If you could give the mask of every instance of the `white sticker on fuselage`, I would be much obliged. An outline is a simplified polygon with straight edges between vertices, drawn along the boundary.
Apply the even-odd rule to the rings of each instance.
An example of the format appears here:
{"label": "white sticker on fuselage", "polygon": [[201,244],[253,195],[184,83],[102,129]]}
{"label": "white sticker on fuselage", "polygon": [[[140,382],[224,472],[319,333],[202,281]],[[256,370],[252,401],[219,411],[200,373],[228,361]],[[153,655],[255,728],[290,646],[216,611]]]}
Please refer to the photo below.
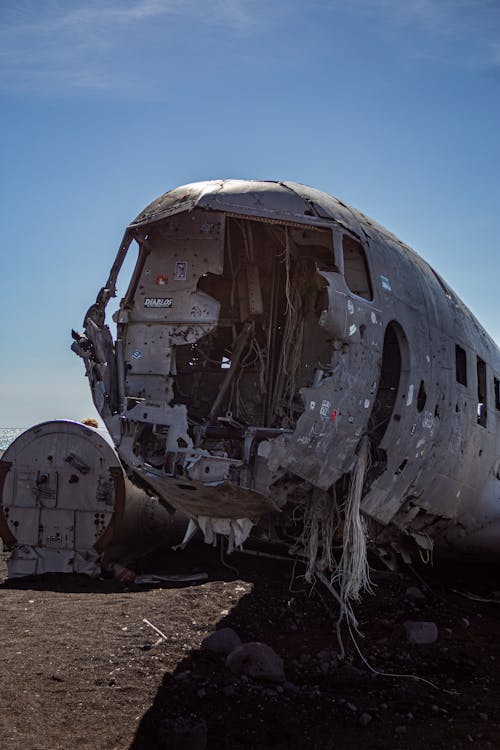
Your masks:
{"label": "white sticker on fuselage", "polygon": [[389,279],[381,274],[380,278],[382,287],[385,291],[391,292],[392,290],[391,284]]}
{"label": "white sticker on fuselage", "polygon": [[414,385],[410,384],[408,389],[408,393],[407,397],[406,406],[410,406],[412,404],[414,392]]}

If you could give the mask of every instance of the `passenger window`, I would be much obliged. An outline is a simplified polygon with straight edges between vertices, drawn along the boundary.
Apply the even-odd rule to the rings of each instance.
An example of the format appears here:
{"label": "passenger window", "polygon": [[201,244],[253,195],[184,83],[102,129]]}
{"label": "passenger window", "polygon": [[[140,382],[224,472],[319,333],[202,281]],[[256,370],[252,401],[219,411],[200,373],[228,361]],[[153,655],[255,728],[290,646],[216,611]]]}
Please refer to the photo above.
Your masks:
{"label": "passenger window", "polygon": [[499,379],[495,377],[494,380],[494,390],[495,404],[495,408],[500,411],[500,383]]}
{"label": "passenger window", "polygon": [[343,234],[343,241],[344,276],[348,287],[355,294],[367,300],[372,300],[373,296],[372,287],[365,252],[360,242],[349,235]]}
{"label": "passenger window", "polygon": [[487,420],[487,410],[486,365],[484,361],[477,356],[477,399],[478,403],[477,408],[477,423],[486,428]]}
{"label": "passenger window", "polygon": [[466,353],[464,349],[457,344],[455,347],[456,365],[456,381],[461,384],[467,387],[467,366]]}

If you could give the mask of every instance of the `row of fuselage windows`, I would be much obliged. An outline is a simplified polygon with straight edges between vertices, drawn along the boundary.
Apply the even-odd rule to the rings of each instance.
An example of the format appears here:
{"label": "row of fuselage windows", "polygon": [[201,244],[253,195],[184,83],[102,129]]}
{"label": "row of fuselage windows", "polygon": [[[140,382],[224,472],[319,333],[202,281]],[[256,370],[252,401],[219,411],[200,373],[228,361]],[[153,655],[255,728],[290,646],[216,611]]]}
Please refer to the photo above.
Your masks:
{"label": "row of fuselage windows", "polygon": [[[344,234],[342,239],[343,243],[344,274],[347,285],[352,292],[368,300],[373,300],[373,291],[365,253],[362,244],[351,236]],[[488,395],[487,390],[487,371],[486,364],[480,357],[476,357],[477,407],[477,423],[485,428],[487,424]],[[467,355],[465,350],[457,344],[455,348],[456,362],[456,381],[467,388]],[[493,377],[493,391],[496,410],[500,411],[500,378]],[[441,285],[447,292],[443,281],[436,275]]]}
{"label": "row of fuselage windows", "polygon": [[[476,360],[477,409],[477,423],[486,428],[488,407],[487,368],[486,363],[477,355]],[[460,345],[456,344],[455,349],[456,377],[456,381],[467,388],[468,383],[467,378],[467,356],[466,352]],[[494,376],[493,379],[493,393],[496,410],[500,411],[500,379]]]}

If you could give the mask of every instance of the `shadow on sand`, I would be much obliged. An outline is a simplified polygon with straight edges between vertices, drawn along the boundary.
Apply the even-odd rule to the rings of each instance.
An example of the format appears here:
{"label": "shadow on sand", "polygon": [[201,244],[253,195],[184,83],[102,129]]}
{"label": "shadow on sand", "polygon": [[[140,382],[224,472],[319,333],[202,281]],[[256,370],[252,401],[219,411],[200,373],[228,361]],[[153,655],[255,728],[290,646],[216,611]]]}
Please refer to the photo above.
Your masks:
{"label": "shadow on sand", "polygon": [[[462,748],[462,738],[469,731],[464,707],[471,703],[466,665],[473,638],[478,638],[477,648],[483,647],[481,633],[474,637],[459,629],[465,613],[472,619],[480,610],[480,605],[456,595],[450,587],[454,584],[471,590],[474,584],[486,590],[485,566],[472,569],[469,565],[444,564],[434,576],[428,566],[423,572],[427,582],[415,570],[397,574],[377,572],[375,595],[365,597],[358,610],[365,639],[359,639],[368,658],[383,672],[416,674],[439,683],[438,690],[419,680],[377,675],[368,669],[346,635],[347,659],[339,663],[335,626],[335,604],[318,589],[313,596],[299,577],[289,589],[291,564],[272,560],[263,561],[236,555],[232,557],[239,570],[232,583],[235,592],[243,580],[252,586],[218,622],[216,628],[228,626],[236,630],[243,642],[260,641],[268,644],[284,659],[287,682],[277,685],[234,676],[225,666],[225,658],[196,649],[180,661],[174,670],[166,673],[151,708],[143,715],[129,750],[199,750],[295,750],[310,748],[353,750],[362,746],[367,750],[384,750],[388,747],[420,748],[428,735],[430,744],[450,728],[449,717],[454,717],[456,748]],[[455,633],[453,641],[410,649],[401,634],[401,624],[405,619],[436,620],[442,628]],[[183,745],[171,732],[178,721],[193,729],[202,727],[207,739],[194,733]],[[420,585],[425,594],[416,601],[407,595],[408,587]],[[226,581],[228,571],[224,568],[218,572]],[[441,713],[436,718],[436,703]]]}
{"label": "shadow on sand", "polygon": [[[225,666],[225,658],[202,650],[194,650],[179,662],[174,671],[166,673],[153,703],[141,720],[130,750],[142,750],[160,748],[206,748],[221,750],[254,750],[314,747],[333,748],[333,744],[325,743],[325,737],[332,728],[332,695],[322,695],[319,683],[325,680],[325,667],[316,664],[306,668],[307,653],[323,651],[323,664],[335,658],[336,643],[333,617],[318,596],[310,596],[309,588],[297,575],[304,571],[295,570],[296,576],[291,582],[292,564],[278,560],[250,558],[236,553],[229,559],[238,569],[234,575],[226,568],[211,571],[211,578],[218,574],[220,580],[230,581],[233,592],[243,589],[242,582],[250,583],[252,591],[244,594],[230,611],[222,616],[215,628],[232,627],[244,642],[259,641],[266,643],[284,658],[287,681],[281,685],[234,676]],[[179,720],[194,729],[201,721],[207,729],[207,745],[195,733],[187,744],[172,739],[171,728]],[[300,671],[300,686],[296,683]]]}

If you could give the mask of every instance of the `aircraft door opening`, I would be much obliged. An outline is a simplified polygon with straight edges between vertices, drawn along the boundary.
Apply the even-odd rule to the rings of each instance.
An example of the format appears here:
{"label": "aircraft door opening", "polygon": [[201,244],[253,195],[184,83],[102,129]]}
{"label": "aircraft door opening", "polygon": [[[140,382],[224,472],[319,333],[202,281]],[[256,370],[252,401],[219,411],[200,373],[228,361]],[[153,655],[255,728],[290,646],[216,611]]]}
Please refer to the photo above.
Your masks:
{"label": "aircraft door opening", "polygon": [[402,370],[408,371],[408,345],[406,337],[402,329],[396,322],[392,321],[387,327],[384,338],[380,379],[371,416],[369,422],[369,433],[374,447],[379,447],[389,426],[395,407],[401,379]]}

